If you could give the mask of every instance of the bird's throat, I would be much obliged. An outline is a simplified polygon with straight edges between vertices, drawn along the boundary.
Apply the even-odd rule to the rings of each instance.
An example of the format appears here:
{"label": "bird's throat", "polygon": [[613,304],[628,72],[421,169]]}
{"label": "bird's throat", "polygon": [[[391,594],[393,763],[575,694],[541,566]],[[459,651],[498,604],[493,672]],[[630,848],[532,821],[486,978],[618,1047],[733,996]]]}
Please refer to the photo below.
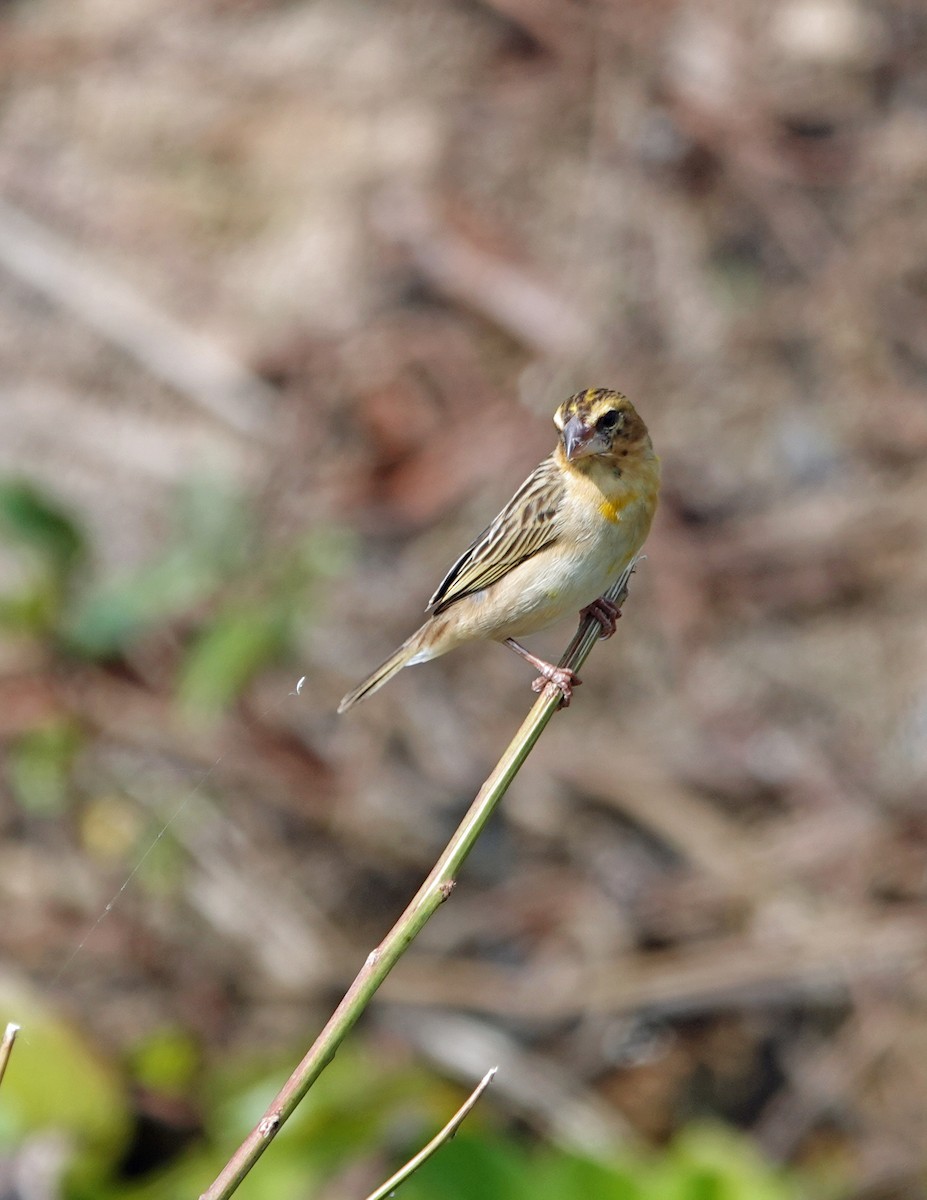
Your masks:
{"label": "bird's throat", "polygon": [[629,507],[645,499],[651,506],[655,501],[660,475],[659,461],[651,451],[638,456],[624,456],[618,461],[603,457],[591,457],[567,464],[568,469],[581,487],[592,488],[596,497],[596,506],[600,515],[610,523],[617,524]]}

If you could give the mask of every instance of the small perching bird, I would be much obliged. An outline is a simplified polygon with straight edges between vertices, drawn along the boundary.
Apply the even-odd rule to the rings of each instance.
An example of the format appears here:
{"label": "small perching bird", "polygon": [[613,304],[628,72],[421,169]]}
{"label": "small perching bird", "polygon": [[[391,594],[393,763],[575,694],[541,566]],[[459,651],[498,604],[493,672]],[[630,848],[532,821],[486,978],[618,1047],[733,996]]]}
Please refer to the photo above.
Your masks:
{"label": "small perching bird", "polygon": [[590,389],[574,394],[560,406],[553,418],[561,437],[552,454],[538,465],[494,520],[453,565],[429,601],[426,622],[338,705],[340,714],[381,687],[403,667],[425,662],[472,640],[496,640],[509,646],[542,673],[532,686],[538,692],[550,681],[561,691],[563,704],[569,704],[572,688],[581,682],[573,672],[536,658],[514,639],[543,629],[576,609],[599,620],[604,638],[613,635],[619,611],[602,595],[640,551],[650,529],[658,498],[660,467],[644,422],[624,394],[606,389]]}

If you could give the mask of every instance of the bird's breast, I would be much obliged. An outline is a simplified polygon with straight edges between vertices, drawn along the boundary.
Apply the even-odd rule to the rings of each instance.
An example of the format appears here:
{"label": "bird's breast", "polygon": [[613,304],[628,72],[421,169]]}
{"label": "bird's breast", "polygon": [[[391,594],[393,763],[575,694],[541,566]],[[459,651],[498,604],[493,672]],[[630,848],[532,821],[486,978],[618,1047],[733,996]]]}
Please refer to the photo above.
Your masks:
{"label": "bird's breast", "polygon": [[448,611],[454,613],[457,636],[462,640],[472,637],[517,637],[541,630],[566,615],[573,614],[605,592],[640,549],[648,533],[655,504],[655,489],[622,486],[622,490],[608,495],[587,480],[569,488],[557,513],[555,538],[549,546],[517,565],[480,593],[464,597]]}
{"label": "bird's breast", "polygon": [[621,519],[622,505],[615,500],[611,499],[604,499],[599,506],[599,513],[608,521],[612,523],[616,523]]}

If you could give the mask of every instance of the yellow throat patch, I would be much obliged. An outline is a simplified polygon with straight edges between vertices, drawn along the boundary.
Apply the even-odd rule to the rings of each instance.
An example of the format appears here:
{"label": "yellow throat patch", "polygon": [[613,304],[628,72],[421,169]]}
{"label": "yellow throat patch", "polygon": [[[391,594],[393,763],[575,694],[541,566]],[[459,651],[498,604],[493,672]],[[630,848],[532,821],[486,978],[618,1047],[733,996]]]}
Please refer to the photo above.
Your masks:
{"label": "yellow throat patch", "polygon": [[621,518],[621,512],[626,502],[607,499],[599,505],[599,511],[604,518],[613,523],[618,523]]}

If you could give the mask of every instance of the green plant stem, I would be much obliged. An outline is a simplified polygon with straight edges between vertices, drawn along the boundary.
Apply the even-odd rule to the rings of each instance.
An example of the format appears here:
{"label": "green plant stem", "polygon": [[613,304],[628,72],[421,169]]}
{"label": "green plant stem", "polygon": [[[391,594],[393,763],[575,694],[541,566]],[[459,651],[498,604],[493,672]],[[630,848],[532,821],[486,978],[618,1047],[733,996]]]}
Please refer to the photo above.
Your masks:
{"label": "green plant stem", "polygon": [[[409,905],[378,947],[372,951],[326,1025],[253,1130],[248,1135],[200,1200],[228,1200],[309,1090],[400,957],[454,888],[457,872],[549,721],[560,706],[561,694],[555,686],[548,683],[483,786],[439,859]],[[601,634],[597,620],[587,616],[582,622],[558,665],[579,671]],[[636,559],[605,596],[620,608],[625,599]]]}
{"label": "green plant stem", "polygon": [[466,1117],[473,1108],[496,1074],[498,1067],[493,1067],[485,1075],[466,1101],[437,1135],[433,1138],[412,1158],[384,1183],[368,1196],[366,1200],[386,1200],[400,1184],[404,1182],[446,1143],[451,1140]]}
{"label": "green plant stem", "polygon": [[17,1024],[10,1022],[6,1026],[2,1039],[0,1039],[0,1082],[2,1082],[16,1037],[21,1027]]}

